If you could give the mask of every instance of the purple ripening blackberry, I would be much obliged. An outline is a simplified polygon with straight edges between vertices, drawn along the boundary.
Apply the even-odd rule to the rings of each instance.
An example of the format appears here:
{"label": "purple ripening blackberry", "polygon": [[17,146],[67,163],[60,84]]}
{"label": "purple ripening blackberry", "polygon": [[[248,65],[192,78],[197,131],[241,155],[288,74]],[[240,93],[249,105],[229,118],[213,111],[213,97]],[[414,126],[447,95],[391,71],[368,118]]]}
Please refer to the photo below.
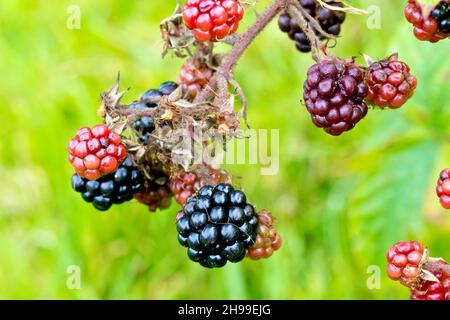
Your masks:
{"label": "purple ripening blackberry", "polygon": [[[314,0],[299,0],[299,3],[312,18],[316,19],[323,31],[329,34],[336,36],[340,34],[341,26],[345,19],[345,12],[339,11],[333,11],[324,7],[322,7]],[[295,41],[296,48],[302,52],[307,52],[311,51],[311,45],[306,35],[295,20],[286,11],[280,15],[278,22],[279,28],[284,32],[288,34],[289,38]],[[329,2],[330,5],[339,7],[343,6],[341,2]],[[326,39],[326,37],[318,32],[318,30],[314,29],[317,35],[322,40]],[[314,28],[311,23],[310,26]]]}

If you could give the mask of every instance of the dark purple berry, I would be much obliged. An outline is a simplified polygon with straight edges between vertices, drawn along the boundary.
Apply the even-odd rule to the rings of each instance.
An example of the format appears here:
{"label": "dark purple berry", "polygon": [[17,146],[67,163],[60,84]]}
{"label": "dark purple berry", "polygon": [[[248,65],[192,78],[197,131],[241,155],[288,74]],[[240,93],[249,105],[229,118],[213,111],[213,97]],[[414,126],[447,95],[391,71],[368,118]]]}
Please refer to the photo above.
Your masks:
{"label": "dark purple berry", "polygon": [[304,84],[304,102],[307,109],[311,116],[313,123],[317,126],[324,129],[328,133],[332,135],[339,135],[351,129],[367,114],[368,108],[364,101],[368,91],[364,78],[364,71],[352,62],[346,62],[329,58],[331,59],[322,60],[310,67],[307,74],[307,79]]}

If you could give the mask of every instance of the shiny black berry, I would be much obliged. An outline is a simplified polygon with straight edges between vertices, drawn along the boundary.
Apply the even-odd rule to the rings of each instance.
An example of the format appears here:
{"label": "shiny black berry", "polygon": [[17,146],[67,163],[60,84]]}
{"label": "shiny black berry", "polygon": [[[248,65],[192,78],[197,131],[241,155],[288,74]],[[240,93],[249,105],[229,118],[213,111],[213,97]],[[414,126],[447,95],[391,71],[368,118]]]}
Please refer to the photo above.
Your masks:
{"label": "shiny black berry", "polygon": [[[164,96],[169,95],[177,88],[177,84],[170,81],[168,81],[161,84],[158,89],[151,89],[142,94],[138,101],[130,105],[128,109],[135,110],[144,110],[148,108],[156,108],[158,103],[154,102]],[[147,143],[151,137],[151,135],[155,129],[155,124],[153,118],[149,116],[146,116],[139,119],[134,122],[133,127],[140,141],[144,143]]]}
{"label": "shiny black berry", "polygon": [[235,190],[230,184],[220,184],[215,187],[205,186],[199,190],[197,194],[188,200],[178,218],[177,224],[178,238],[179,243],[188,248],[188,257],[192,260],[207,268],[214,268],[223,267],[228,261],[239,262],[245,257],[246,250],[255,242],[258,217],[252,205],[247,203],[245,194],[239,190]]}
{"label": "shiny black berry", "polygon": [[92,203],[95,208],[101,211],[106,211],[114,204],[120,204],[133,198],[133,195],[142,190],[143,186],[143,178],[137,168],[133,166],[131,159],[127,158],[121,165],[116,172],[102,177],[97,180],[89,180],[81,177],[77,174],[72,175],[72,188],[77,192],[81,193],[82,198],[87,202]]}
{"label": "shiny black berry", "polygon": [[178,86],[175,82],[171,81],[168,81],[163,83],[158,87],[158,91],[162,93],[165,97],[165,95],[169,95],[173,92],[178,88]]}

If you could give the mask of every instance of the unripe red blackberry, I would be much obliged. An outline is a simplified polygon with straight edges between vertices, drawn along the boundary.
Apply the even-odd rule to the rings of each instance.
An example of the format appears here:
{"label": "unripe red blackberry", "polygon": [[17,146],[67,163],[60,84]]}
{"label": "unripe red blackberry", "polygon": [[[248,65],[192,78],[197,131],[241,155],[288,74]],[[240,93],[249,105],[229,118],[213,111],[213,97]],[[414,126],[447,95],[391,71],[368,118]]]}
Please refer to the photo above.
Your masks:
{"label": "unripe red blackberry", "polygon": [[417,79],[412,75],[411,75],[409,66],[404,62],[398,60],[398,54],[394,54],[386,59],[376,62],[371,63],[367,75],[368,93],[367,100],[382,108],[387,107],[394,109],[401,107],[413,94],[417,84]]}
{"label": "unripe red blackberry", "polygon": [[428,41],[433,43],[445,39],[450,36],[449,29],[450,21],[448,8],[449,5],[447,0],[441,1],[434,9],[430,10],[415,0],[408,0],[408,4],[404,11],[406,19],[412,24],[414,25],[414,34],[416,38],[422,41]]}
{"label": "unripe red blackberry", "polygon": [[120,164],[125,160],[127,153],[126,148],[122,145],[120,135],[114,132],[109,130],[108,126],[101,124],[93,127],[92,129],[88,127],[83,127],[78,130],[75,137],[71,139],[68,145],[69,159],[75,170],[80,177],[92,180],[96,180],[103,176],[110,174],[116,171]]}
{"label": "unripe red blackberry", "polygon": [[259,223],[257,229],[257,236],[255,242],[251,247],[247,249],[247,257],[248,257],[254,260],[258,260],[264,258],[268,258],[272,256],[273,252],[277,251],[281,246],[282,240],[275,227],[274,228],[275,219],[270,212],[263,210],[258,213]]}
{"label": "unripe red blackberry", "polygon": [[183,212],[177,215],[177,223],[178,239],[180,244],[188,248],[187,253],[190,259],[207,268],[217,268],[222,267],[228,262],[239,262],[245,257],[246,249],[254,243],[256,236],[256,230],[258,223],[258,217],[254,210],[253,206],[248,203],[245,194],[239,190],[235,190],[230,184],[220,184],[215,187],[207,185],[200,189],[196,195],[189,199],[183,208]]}
{"label": "unripe red blackberry", "polygon": [[221,183],[230,183],[231,181],[230,175],[224,170],[220,169],[214,169],[204,165],[199,172],[187,172],[182,169],[174,171],[170,179],[170,188],[175,198],[176,202],[183,206],[188,198],[196,193],[201,188],[206,185],[214,186]]}
{"label": "unripe red blackberry", "polygon": [[201,90],[205,88],[208,84],[213,75],[213,70],[211,69],[199,59],[192,58],[186,61],[183,66],[180,72],[179,77],[177,82],[182,88],[185,97],[189,100],[193,100]]}
{"label": "unripe red blackberry", "polygon": [[364,101],[368,91],[365,81],[365,74],[364,70],[352,61],[344,61],[332,58],[327,58],[320,61],[309,68],[307,75],[307,79],[304,84],[304,101],[307,109],[311,116],[313,123],[318,127],[322,128],[328,133],[332,135],[339,135],[351,129],[367,114],[368,108]]}
{"label": "unripe red blackberry", "polygon": [[187,1],[183,9],[183,19],[187,28],[193,31],[195,38],[199,41],[219,41],[237,31],[239,24],[244,15],[244,9],[238,0],[187,0]]}
{"label": "unripe red blackberry", "polygon": [[[411,288],[411,293],[410,300],[450,300],[450,276],[439,271],[437,272],[433,272],[433,275],[437,278],[438,282],[427,280],[421,279],[418,288]],[[443,261],[439,263],[445,264]]]}
{"label": "unripe red blackberry", "polygon": [[[334,11],[321,6],[314,0],[299,0],[300,5],[315,19],[316,19],[322,30],[329,34],[337,36],[341,30],[341,25],[345,19],[345,12],[339,11]],[[295,20],[286,12],[280,15],[278,22],[280,30],[288,34],[289,38],[295,41],[296,48],[302,52],[307,52],[311,51],[311,45],[306,35]],[[310,27],[314,30],[317,36],[322,40],[327,38],[314,29],[314,25],[310,23]],[[332,2],[334,1],[328,3],[333,6],[342,7],[344,6],[341,2]]]}
{"label": "unripe red blackberry", "polygon": [[437,184],[436,191],[436,192],[440,200],[441,205],[446,209],[450,209],[450,169],[445,169],[441,171]]}
{"label": "unripe red blackberry", "polygon": [[144,180],[144,190],[138,193],[134,196],[137,201],[148,206],[148,211],[154,212],[158,209],[165,209],[169,207],[171,202],[172,194],[169,187],[168,178],[165,174],[161,173],[154,173],[154,177],[150,180]]}
{"label": "unripe red blackberry", "polygon": [[411,283],[416,281],[420,275],[420,271],[419,266],[421,262],[424,251],[423,247],[418,241],[411,241],[409,242],[399,242],[389,249],[386,256],[388,264],[387,271],[387,275],[393,280],[399,280],[403,283]]}

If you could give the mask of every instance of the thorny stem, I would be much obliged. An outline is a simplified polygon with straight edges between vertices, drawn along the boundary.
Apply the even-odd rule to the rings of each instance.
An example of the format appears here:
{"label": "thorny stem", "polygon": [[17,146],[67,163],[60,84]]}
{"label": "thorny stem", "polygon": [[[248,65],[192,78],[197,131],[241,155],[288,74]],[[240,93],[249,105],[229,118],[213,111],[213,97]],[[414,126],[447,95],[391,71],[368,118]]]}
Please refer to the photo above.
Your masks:
{"label": "thorny stem", "polygon": [[[220,74],[229,80],[231,71],[247,48],[257,36],[280,12],[287,4],[289,0],[276,0],[273,4],[266,9],[262,14],[258,15],[254,24],[246,30],[246,32],[236,39],[234,46],[228,55],[223,65],[218,69],[217,74]],[[216,75],[210,80],[209,84],[198,96],[195,101],[197,102],[209,100],[218,80]]]}

